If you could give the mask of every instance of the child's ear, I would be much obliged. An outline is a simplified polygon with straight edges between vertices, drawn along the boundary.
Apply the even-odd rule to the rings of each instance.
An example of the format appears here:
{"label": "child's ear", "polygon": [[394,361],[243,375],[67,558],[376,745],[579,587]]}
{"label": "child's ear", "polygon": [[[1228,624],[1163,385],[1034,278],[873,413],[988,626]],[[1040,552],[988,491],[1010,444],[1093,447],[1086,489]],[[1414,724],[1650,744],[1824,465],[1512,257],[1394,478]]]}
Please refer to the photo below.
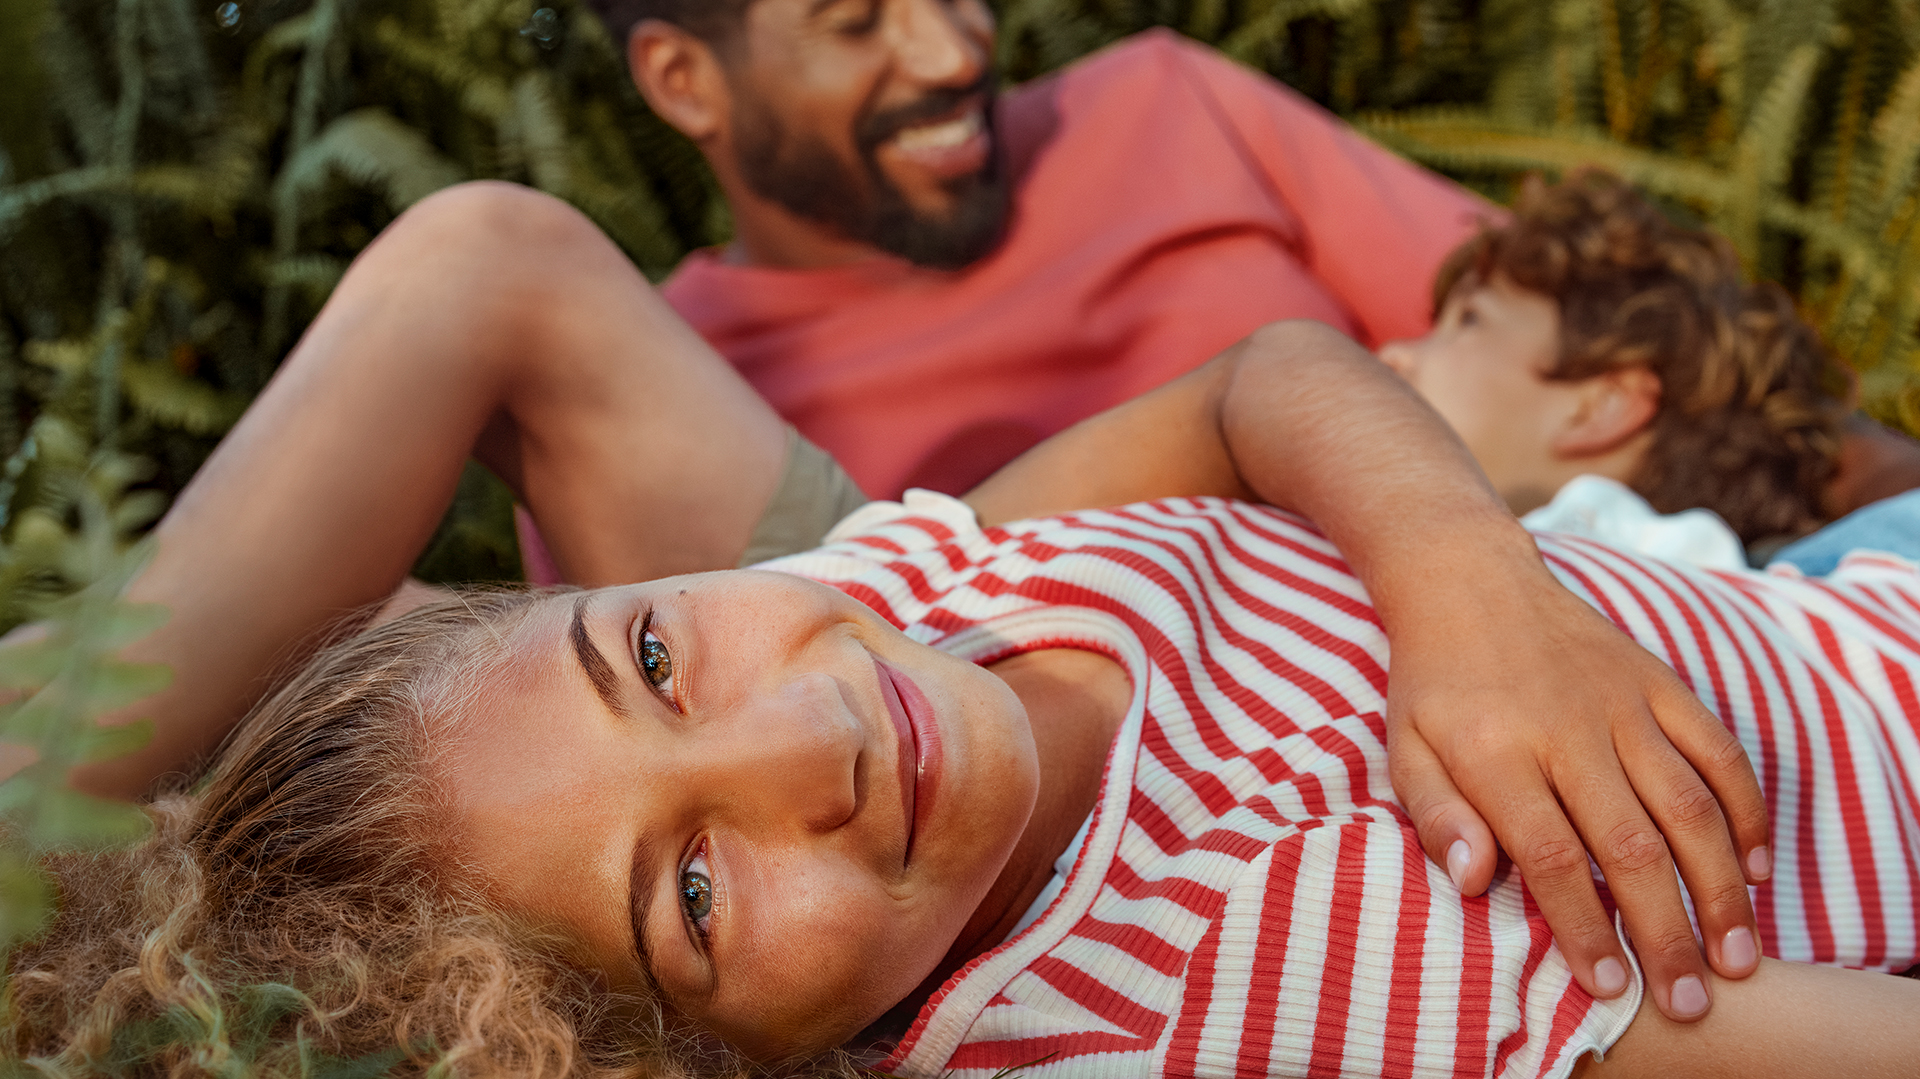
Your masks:
{"label": "child's ear", "polygon": [[627,43],[628,66],[635,85],[654,112],[694,142],[701,143],[715,135],[730,112],[725,74],[711,45],[685,30],[659,19],[644,19],[634,27]]}
{"label": "child's ear", "polygon": [[1623,368],[1583,380],[1578,384],[1578,405],[1562,424],[1550,443],[1551,450],[1560,457],[1573,459],[1598,456],[1610,453],[1649,427],[1660,409],[1661,385],[1658,375],[1646,367]]}

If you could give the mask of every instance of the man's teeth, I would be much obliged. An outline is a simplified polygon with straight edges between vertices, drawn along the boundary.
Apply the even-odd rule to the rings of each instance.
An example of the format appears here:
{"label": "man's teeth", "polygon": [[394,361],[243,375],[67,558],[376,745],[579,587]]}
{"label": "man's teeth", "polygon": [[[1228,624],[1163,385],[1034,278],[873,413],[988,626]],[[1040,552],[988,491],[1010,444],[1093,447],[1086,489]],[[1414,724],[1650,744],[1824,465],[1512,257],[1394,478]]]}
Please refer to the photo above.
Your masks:
{"label": "man's teeth", "polygon": [[901,130],[893,139],[900,150],[910,152],[924,150],[948,149],[963,144],[982,130],[981,117],[978,111],[970,110],[960,116],[940,123],[913,126]]}

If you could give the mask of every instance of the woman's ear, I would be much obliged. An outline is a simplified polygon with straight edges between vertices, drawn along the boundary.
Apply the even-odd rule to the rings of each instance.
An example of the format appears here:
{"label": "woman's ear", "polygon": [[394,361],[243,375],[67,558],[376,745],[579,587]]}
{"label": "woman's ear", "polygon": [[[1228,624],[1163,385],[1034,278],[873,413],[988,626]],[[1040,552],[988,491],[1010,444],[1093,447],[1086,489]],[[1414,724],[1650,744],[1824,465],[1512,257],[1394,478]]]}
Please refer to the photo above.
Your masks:
{"label": "woman's ear", "polygon": [[705,143],[721,129],[730,110],[727,81],[718,56],[707,42],[681,28],[659,19],[644,19],[632,29],[627,45],[630,73],[641,95],[657,115],[696,143]]}
{"label": "woman's ear", "polygon": [[1659,409],[1662,388],[1659,376],[1648,368],[1633,366],[1612,371],[1583,380],[1577,385],[1578,405],[1566,418],[1550,442],[1551,451],[1564,460],[1602,456],[1612,452],[1650,427]]}

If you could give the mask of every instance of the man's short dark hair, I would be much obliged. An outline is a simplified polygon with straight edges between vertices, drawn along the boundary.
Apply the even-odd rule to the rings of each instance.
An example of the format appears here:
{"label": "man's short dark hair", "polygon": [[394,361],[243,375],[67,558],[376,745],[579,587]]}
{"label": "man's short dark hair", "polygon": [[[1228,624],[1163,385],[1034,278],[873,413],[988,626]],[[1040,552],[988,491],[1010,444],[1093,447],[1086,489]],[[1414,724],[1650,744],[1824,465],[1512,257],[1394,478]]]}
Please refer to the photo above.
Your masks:
{"label": "man's short dark hair", "polygon": [[615,43],[623,50],[634,27],[645,19],[658,19],[678,27],[712,45],[718,45],[729,39],[738,28],[751,0],[588,0],[588,5],[603,22]]}

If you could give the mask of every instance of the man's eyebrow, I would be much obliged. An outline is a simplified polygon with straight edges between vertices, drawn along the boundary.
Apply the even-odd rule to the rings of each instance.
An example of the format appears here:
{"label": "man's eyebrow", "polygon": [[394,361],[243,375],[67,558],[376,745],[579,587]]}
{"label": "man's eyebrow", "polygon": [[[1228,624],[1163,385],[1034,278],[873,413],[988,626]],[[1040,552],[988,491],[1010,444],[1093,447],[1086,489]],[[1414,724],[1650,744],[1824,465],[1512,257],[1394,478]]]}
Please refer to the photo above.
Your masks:
{"label": "man's eyebrow", "polygon": [[592,640],[584,624],[584,613],[592,593],[584,593],[575,601],[569,633],[569,639],[578,660],[597,693],[609,709],[623,718],[631,718],[631,713],[623,699],[617,678],[610,664]]}

